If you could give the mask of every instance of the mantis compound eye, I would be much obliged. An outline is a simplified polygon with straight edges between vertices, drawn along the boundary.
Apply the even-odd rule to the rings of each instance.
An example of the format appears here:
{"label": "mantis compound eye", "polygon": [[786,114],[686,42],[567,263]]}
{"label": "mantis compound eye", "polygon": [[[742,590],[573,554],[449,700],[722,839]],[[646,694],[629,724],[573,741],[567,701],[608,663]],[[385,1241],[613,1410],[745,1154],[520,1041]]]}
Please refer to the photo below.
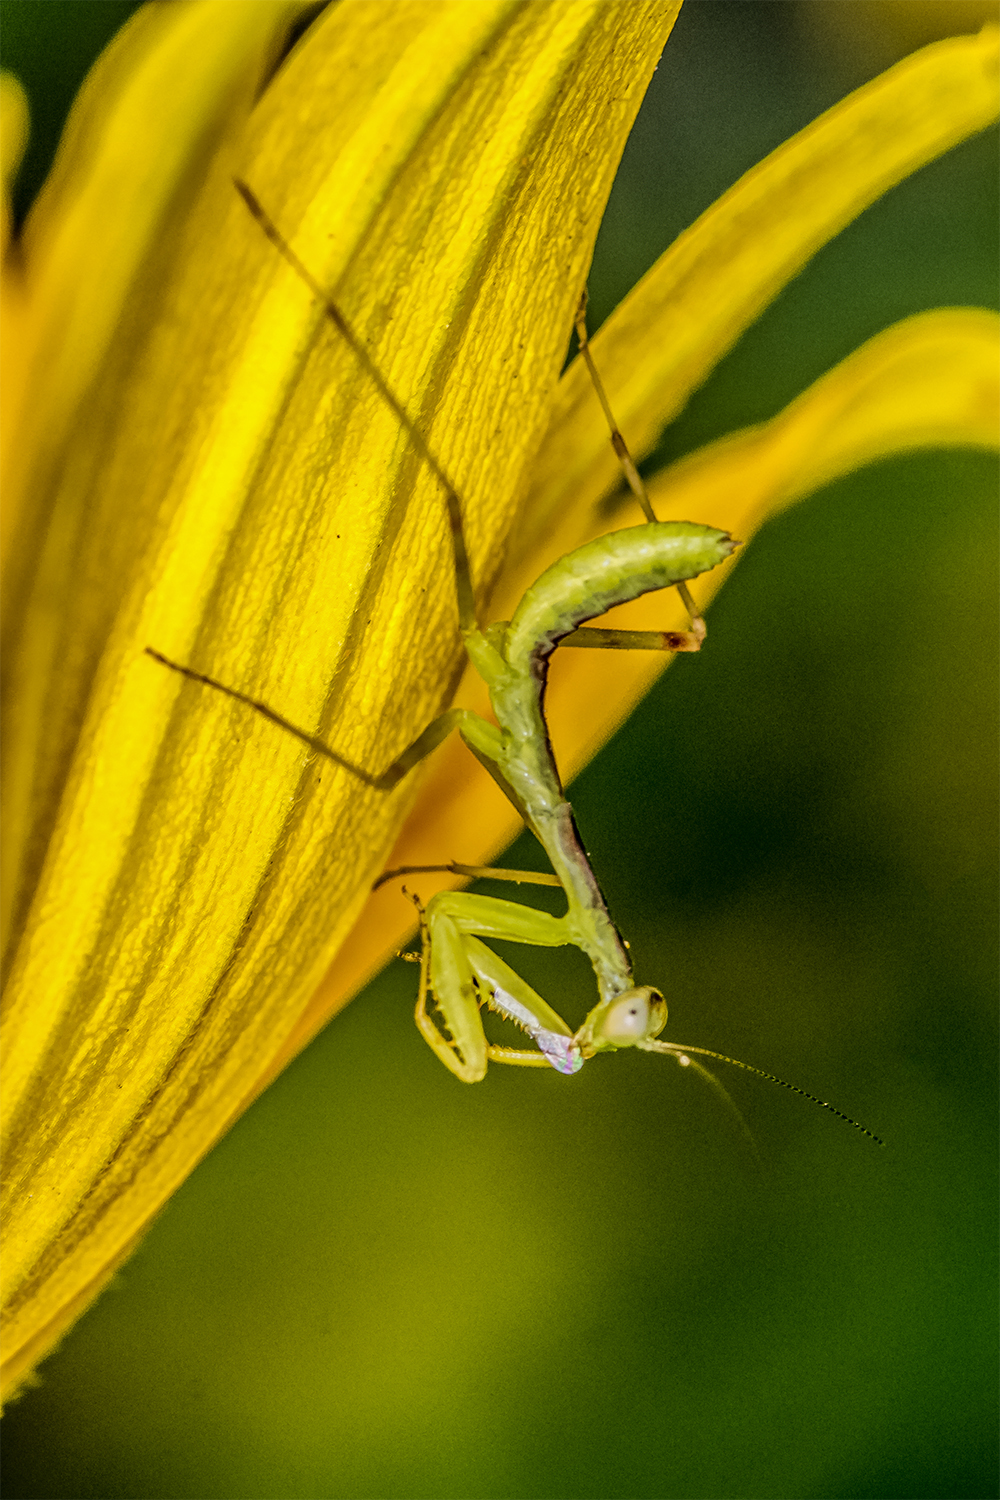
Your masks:
{"label": "mantis compound eye", "polygon": [[626,991],[610,1005],[605,1015],[595,1027],[594,1040],[598,1047],[620,1048],[637,1044],[655,1037],[662,1030],[667,1018],[667,1008],[661,993],[648,985]]}

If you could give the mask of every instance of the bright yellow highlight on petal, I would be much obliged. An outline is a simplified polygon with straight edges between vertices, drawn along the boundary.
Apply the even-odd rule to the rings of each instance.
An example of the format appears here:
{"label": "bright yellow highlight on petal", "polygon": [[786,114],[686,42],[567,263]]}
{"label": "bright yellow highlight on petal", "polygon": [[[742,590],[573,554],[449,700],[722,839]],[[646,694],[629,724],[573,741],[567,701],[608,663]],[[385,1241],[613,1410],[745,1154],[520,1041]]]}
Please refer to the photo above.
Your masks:
{"label": "bright yellow highlight on petal", "polygon": [[[0,388],[4,393],[0,412],[0,453],[9,452],[14,442],[21,401],[10,396],[12,391],[20,394],[24,386],[23,354],[25,309],[22,289],[15,277],[5,273],[0,281],[0,326],[3,330]],[[0,73],[0,183],[3,193],[3,220],[0,253],[7,262],[11,229],[8,197],[29,137],[28,101],[22,87],[10,74]],[[8,514],[6,504],[0,514],[0,544],[5,537]],[[0,545],[0,556],[5,549]]]}
{"label": "bright yellow highlight on petal", "polygon": [[[630,123],[677,11],[675,0],[520,5],[512,0],[345,0],[326,11],[267,82],[296,5],[209,0],[140,12],[95,70],[25,237],[26,375],[12,474],[23,501],[12,539],[8,590],[10,919],[5,1119],[10,1187],[5,1266],[9,1381],[20,1381],[102,1284],[191,1167],[394,941],[407,912],[396,891],[380,892],[354,926],[418,789],[418,775],[389,795],[374,792],[239,705],[168,672],[143,653],[147,645],[267,702],[357,764],[377,773],[449,702],[461,666],[449,540],[441,491],[363,369],[240,202],[231,177],[244,178],[314,276],[337,301],[462,494],[476,585],[501,618],[548,560],[609,526],[605,497],[615,478],[593,397],[576,367],[557,379],[604,203]],[[593,343],[620,421],[642,449],[809,254],[890,185],[996,115],[996,33],[932,46],[842,103],[748,174],[670,250]],[[988,357],[996,331],[984,313],[958,310],[911,320],[869,342],[768,424],[695,455],[662,478],[654,502],[745,536],[764,513],[857,464],[909,445],[991,441]],[[461,746],[437,755],[393,862],[477,856],[510,834],[509,807]],[[575,766],[639,689],[617,655],[575,652],[555,675],[549,705],[562,765]]]}
{"label": "bright yellow highlight on petal", "polygon": [[24,354],[29,363],[26,379],[44,382],[45,400],[26,409],[20,442],[5,454],[4,509],[9,523],[37,443],[53,450],[100,364],[136,282],[165,245],[168,226],[186,190],[193,159],[219,149],[226,136],[240,130],[290,22],[308,8],[303,0],[260,0],[251,6],[210,0],[208,4],[145,8],[132,18],[95,65],[67,123],[57,161],[33,209],[22,240],[34,320]]}

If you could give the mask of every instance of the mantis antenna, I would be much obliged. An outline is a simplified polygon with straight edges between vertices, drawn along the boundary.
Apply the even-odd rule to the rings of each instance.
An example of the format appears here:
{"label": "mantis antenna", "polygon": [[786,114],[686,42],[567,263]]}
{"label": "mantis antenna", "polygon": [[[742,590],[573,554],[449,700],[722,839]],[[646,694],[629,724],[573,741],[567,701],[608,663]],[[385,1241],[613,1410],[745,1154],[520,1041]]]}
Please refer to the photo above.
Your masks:
{"label": "mantis antenna", "polygon": [[[854,1119],[841,1111],[829,1102],[773,1074],[734,1058],[702,1047],[692,1047],[654,1040],[641,1044],[645,1050],[675,1055],[682,1064],[686,1061],[692,1065],[698,1067],[687,1054],[694,1054],[710,1057],[753,1074],[784,1088],[830,1112],[860,1132],[881,1147],[885,1147],[885,1141]],[[718,1082],[707,1070],[701,1069],[714,1083]]]}

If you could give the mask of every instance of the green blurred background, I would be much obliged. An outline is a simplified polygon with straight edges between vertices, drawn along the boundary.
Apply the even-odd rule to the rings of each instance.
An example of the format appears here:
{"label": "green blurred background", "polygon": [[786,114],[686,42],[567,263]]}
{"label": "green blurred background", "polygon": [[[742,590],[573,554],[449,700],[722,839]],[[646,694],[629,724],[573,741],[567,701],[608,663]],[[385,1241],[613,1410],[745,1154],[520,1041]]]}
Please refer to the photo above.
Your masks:
{"label": "green blurred background", "polygon": [[[711,1091],[666,1059],[626,1053],[597,1061],[577,1078],[497,1067],[479,1088],[462,1088],[434,1059],[410,1021],[416,971],[397,962],[292,1065],[175,1197],[141,1248],[4,1420],[7,1499],[367,1497],[991,1497],[996,1495],[995,1412],[995,461],[989,456],[944,451],[885,463],[829,488],[766,529],[712,610],[709,650],[677,665],[573,790],[584,837],[642,977],[668,991],[671,1039],[725,1050],[822,1094],[888,1139],[885,1152],[817,1108],[742,1073],[724,1078],[755,1132],[766,1167],[761,1174]],[[638,123],[602,234],[592,287],[595,325],[662,248],[745,169],[841,96],[932,36],[976,27],[967,7],[927,5],[688,2]],[[980,136],[905,182],[824,250],[734,351],[666,437],[671,457],[773,412],[872,333],[920,308],[996,304],[996,141]],[[6,63],[27,81],[41,122],[22,193],[36,190],[64,107],[91,57],[131,6],[6,0]],[[590,1005],[588,976],[574,955],[518,952],[518,966],[578,1020]]]}

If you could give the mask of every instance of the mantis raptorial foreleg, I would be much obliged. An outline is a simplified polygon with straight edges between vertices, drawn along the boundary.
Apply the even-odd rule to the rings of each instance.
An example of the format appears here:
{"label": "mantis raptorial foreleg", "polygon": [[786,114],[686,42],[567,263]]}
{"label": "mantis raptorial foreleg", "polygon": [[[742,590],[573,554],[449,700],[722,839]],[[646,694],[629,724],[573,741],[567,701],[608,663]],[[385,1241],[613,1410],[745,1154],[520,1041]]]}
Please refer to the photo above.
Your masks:
{"label": "mantis raptorial foreleg", "polygon": [[[630,1047],[671,1054],[688,1063],[691,1051],[732,1062],[721,1054],[656,1041],[666,1022],[666,1006],[660,991],[634,983],[630,962],[580,842],[549,745],[543,707],[549,657],[558,644],[586,648],[699,651],[706,630],[686,582],[726,560],[737,545],[727,533],[693,522],[657,522],[643,483],[618,427],[590,352],[585,323],[585,294],[576,318],[581,352],[608,420],[613,446],[647,522],[594,540],[550,566],[526,592],[511,619],[482,629],[478,626],[458,493],[394,390],[389,386],[349,321],[299,259],[245,184],[235,184],[262,231],[305,284],[365,370],[441,487],[452,541],[460,631],[470,660],[487,686],[496,725],[467,709],[451,709],[434,720],[390,765],[377,772],[360,768],[262,702],[147,648],[160,663],[246,704],[376,790],[388,792],[455,729],[496,781],[543,846],[555,873],[549,876],[460,865],[417,867],[560,885],[568,907],[561,917],[508,901],[466,892],[441,892],[419,909],[423,945],[416,1023],[436,1055],[463,1082],[482,1079],[491,1060],[573,1073],[598,1052]],[[576,1031],[481,940],[486,938],[582,949],[592,965],[600,998]],[[683,632],[618,631],[585,625],[616,605],[666,587],[677,587],[691,616],[691,629]],[[488,1042],[480,1013],[484,1005],[516,1024],[532,1039],[534,1049],[511,1049]]]}
{"label": "mantis raptorial foreleg", "polygon": [[[509,924],[503,909],[515,904],[496,901],[481,907],[476,902],[490,902],[490,898],[464,897],[462,893],[443,893],[424,908],[417,903],[421,921],[422,947],[421,978],[416,1010],[417,1027],[444,1064],[464,1082],[478,1082],[485,1074],[488,1060],[531,1066],[551,1066],[566,1073],[576,1072],[583,1063],[573,1046],[573,1034],[560,1016],[509,966],[471,932],[507,936],[517,933],[516,940],[556,947],[566,942],[560,920],[530,909],[513,907],[517,915]],[[535,1041],[539,1051],[518,1050],[487,1043],[478,1008],[482,1002],[517,1025]],[[448,997],[447,1019],[450,1041],[426,1010],[429,995]]]}

